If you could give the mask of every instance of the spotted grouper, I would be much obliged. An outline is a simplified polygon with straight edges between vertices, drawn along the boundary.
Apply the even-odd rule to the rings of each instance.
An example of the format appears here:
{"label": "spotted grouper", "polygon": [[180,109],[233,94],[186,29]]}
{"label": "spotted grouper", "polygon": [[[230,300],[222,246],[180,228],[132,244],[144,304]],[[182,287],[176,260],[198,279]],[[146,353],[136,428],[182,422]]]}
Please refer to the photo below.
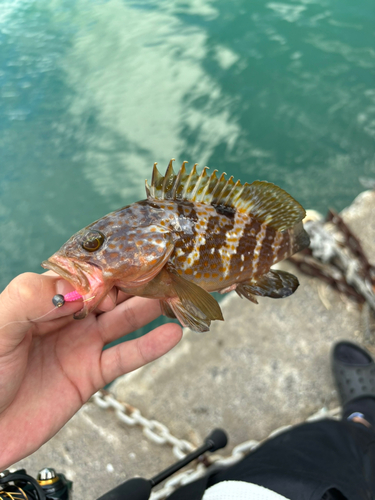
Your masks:
{"label": "spotted grouper", "polygon": [[308,246],[309,240],[302,223],[305,213],[303,207],[282,189],[272,183],[261,181],[242,184],[222,175],[218,178],[215,171],[208,176],[206,166],[199,175],[195,165],[189,174],[186,170],[184,161],[178,173],[173,172],[172,159],[163,177],[154,164],[151,186],[146,182],[147,198],[117,210],[94,222],[71,237],[55,254],[41,265],[45,268],[53,270],[72,284],[84,300],[82,309],[75,315],[75,319],[82,319],[99,304],[113,286],[129,294],[160,300],[162,313],[170,318],[178,318],[182,325],[197,331],[208,331],[212,320],[224,320],[219,304],[209,293],[216,291],[223,293],[234,290],[240,295],[257,304],[256,296],[282,298],[291,295],[300,284],[293,274],[278,270],[272,270],[271,266]]}

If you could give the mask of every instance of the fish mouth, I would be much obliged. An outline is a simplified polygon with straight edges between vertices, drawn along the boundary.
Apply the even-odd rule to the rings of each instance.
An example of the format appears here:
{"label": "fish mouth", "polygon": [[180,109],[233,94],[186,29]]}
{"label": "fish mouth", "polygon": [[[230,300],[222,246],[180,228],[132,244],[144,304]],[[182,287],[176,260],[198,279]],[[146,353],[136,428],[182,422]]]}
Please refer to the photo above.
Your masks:
{"label": "fish mouth", "polygon": [[74,314],[74,319],[83,319],[96,307],[105,294],[107,290],[104,284],[103,274],[100,268],[87,262],[78,261],[64,256],[55,254],[41,264],[43,268],[51,270],[55,272],[71,284],[78,293],[82,296],[84,304],[83,308]]}

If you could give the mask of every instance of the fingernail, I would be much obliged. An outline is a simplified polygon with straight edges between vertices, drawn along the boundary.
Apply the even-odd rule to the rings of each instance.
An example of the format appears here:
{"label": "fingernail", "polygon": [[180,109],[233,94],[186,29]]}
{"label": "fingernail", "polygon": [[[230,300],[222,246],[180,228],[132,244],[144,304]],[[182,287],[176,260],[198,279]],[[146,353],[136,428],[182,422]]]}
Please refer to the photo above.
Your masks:
{"label": "fingernail", "polygon": [[111,297],[113,301],[114,305],[116,305],[117,304],[118,290],[115,286],[112,290],[113,290],[113,298]]}
{"label": "fingernail", "polygon": [[56,293],[59,294],[64,295],[74,290],[74,288],[66,281],[62,279],[59,279],[56,283]]}

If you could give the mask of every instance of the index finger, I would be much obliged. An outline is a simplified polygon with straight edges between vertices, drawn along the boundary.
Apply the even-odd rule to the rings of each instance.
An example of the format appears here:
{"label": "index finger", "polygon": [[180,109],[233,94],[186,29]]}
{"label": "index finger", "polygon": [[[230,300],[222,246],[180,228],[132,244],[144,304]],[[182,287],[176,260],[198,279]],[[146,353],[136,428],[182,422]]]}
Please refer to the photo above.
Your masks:
{"label": "index finger", "polygon": [[58,308],[53,305],[52,298],[57,294],[65,294],[72,290],[71,285],[67,282],[58,277],[46,275],[40,275],[33,273],[25,273],[16,277],[5,289],[0,296],[0,325],[1,347],[8,345],[8,347],[15,346],[19,343],[30,328],[33,322],[55,319],[70,315],[82,308],[82,301],[66,303],[63,308]]}
{"label": "index finger", "polygon": [[134,296],[120,304],[112,311],[100,315],[97,319],[104,344],[111,342],[140,328],[146,325],[161,315],[161,308],[158,300]]}

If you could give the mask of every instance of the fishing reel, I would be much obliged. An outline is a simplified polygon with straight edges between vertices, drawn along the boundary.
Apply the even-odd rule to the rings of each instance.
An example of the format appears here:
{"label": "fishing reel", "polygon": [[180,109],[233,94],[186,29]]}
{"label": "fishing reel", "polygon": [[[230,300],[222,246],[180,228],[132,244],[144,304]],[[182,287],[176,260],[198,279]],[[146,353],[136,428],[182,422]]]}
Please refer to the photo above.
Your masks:
{"label": "fishing reel", "polygon": [[[37,480],[27,474],[25,469],[21,469],[14,472],[7,470],[0,472],[0,500],[7,500],[11,499],[16,500],[72,500],[72,482],[66,479],[64,475],[56,473],[54,469],[46,468],[38,472]],[[188,464],[202,455],[207,452],[213,452],[227,446],[227,434],[221,429],[215,429],[206,438],[202,446],[201,446],[177,462],[150,479],[139,477],[131,479],[121,484],[114,489],[101,496],[98,500],[148,500],[151,494],[152,488],[162,482]]]}
{"label": "fishing reel", "polygon": [[38,474],[36,479],[26,473],[26,469],[20,469],[14,472],[7,470],[0,472],[0,500],[20,499],[27,500],[72,500],[72,482],[66,479],[64,475],[56,472],[51,468],[43,468]]}

